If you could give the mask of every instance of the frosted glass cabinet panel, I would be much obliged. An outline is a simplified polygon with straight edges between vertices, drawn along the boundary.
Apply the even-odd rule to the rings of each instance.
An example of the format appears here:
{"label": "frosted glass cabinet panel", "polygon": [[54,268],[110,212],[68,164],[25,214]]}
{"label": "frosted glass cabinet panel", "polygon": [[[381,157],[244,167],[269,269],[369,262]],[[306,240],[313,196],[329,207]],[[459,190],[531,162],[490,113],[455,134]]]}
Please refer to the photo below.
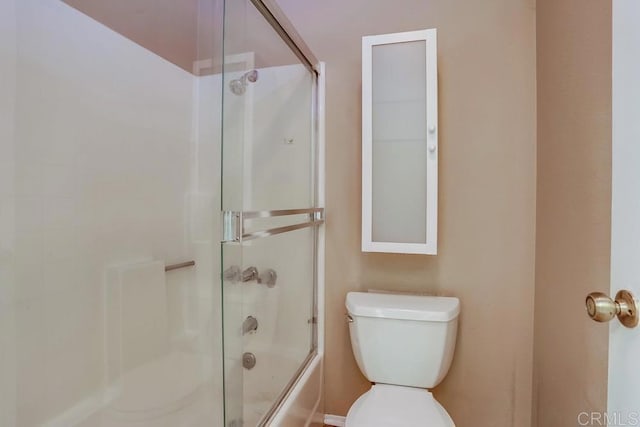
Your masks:
{"label": "frosted glass cabinet panel", "polygon": [[363,104],[363,193],[362,250],[369,252],[385,252],[427,254],[437,254],[437,93],[436,29],[422,31],[363,37]]}

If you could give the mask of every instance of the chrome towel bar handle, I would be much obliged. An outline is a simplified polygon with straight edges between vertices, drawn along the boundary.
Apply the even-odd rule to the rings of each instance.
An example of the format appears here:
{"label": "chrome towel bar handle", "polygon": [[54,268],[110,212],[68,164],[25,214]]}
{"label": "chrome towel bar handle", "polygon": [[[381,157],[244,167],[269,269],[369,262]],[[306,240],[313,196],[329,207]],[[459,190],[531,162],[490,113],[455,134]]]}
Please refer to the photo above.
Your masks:
{"label": "chrome towel bar handle", "polygon": [[174,270],[175,270],[188,267],[195,266],[195,261],[191,260],[192,261],[187,261],[185,262],[167,265],[165,266],[164,271],[167,272]]}

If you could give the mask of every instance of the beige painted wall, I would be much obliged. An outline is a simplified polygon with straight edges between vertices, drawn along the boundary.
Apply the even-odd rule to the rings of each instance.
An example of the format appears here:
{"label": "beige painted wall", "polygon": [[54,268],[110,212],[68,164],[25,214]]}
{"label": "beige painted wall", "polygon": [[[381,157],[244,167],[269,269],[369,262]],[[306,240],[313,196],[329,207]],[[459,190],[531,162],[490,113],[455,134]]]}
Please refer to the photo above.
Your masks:
{"label": "beige painted wall", "polygon": [[583,299],[589,291],[609,291],[611,164],[611,2],[594,0],[537,0],[538,151],[535,328],[535,392],[537,425],[543,427],[562,427],[576,424],[577,414],[582,411],[601,411],[606,408],[608,327],[591,322],[584,313]]}
{"label": "beige painted wall", "polygon": [[[372,288],[421,291],[460,296],[462,303],[458,344],[451,372],[435,393],[460,427],[500,427],[529,426],[531,413],[534,271],[536,143],[535,34],[535,13],[533,0],[489,0],[481,2],[442,0],[350,0],[278,0],[281,6],[317,56],[327,62],[327,312],[326,413],[344,415],[357,397],[369,387],[353,360],[344,313],[344,297],[348,291]],[[361,36],[436,27],[439,31],[440,191],[439,253],[436,257],[361,253],[360,248],[360,133],[360,54]]]}
{"label": "beige painted wall", "polygon": [[[249,0],[237,0],[224,2],[224,0],[80,0],[62,0],[88,16],[186,71],[201,75],[222,73],[222,53],[223,25],[226,21],[224,49],[226,55],[240,54],[250,52],[255,53],[255,67],[260,68],[296,64],[300,61],[284,44],[276,33],[256,8],[252,6]],[[194,71],[194,61],[201,61],[197,66]]]}
{"label": "beige painted wall", "polygon": [[171,0],[112,0],[108,1],[96,0],[64,0],[65,2],[115,31],[189,72],[193,70],[193,62],[197,55],[197,16],[199,4],[199,0],[182,0],[178,2]]}

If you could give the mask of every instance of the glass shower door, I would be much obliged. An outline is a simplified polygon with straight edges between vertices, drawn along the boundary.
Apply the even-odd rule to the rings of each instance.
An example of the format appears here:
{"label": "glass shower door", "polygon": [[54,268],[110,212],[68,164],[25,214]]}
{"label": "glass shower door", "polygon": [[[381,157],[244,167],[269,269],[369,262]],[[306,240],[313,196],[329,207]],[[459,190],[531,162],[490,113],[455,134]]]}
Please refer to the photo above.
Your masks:
{"label": "glass shower door", "polygon": [[274,28],[277,24],[266,19],[260,11],[260,2],[226,1],[225,9],[223,96],[222,180],[223,241],[222,246],[225,397],[225,426],[253,426],[265,424],[301,370],[316,350],[315,293],[317,225],[322,223],[323,210],[316,207],[315,179],[315,98],[316,74],[309,65],[301,60]]}

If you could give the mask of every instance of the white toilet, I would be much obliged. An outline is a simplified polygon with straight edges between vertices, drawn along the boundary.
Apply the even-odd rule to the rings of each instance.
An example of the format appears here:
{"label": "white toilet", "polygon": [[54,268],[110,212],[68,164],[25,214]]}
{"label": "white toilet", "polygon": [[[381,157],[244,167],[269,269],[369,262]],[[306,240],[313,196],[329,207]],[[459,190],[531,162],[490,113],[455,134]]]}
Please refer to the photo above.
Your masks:
{"label": "white toilet", "polygon": [[350,409],[346,418],[346,427],[455,427],[454,423],[446,411],[435,399],[429,390],[439,384],[449,370],[455,347],[459,309],[458,298],[352,292],[347,295],[346,302],[353,353],[361,372],[374,384],[370,390],[357,399]]}

